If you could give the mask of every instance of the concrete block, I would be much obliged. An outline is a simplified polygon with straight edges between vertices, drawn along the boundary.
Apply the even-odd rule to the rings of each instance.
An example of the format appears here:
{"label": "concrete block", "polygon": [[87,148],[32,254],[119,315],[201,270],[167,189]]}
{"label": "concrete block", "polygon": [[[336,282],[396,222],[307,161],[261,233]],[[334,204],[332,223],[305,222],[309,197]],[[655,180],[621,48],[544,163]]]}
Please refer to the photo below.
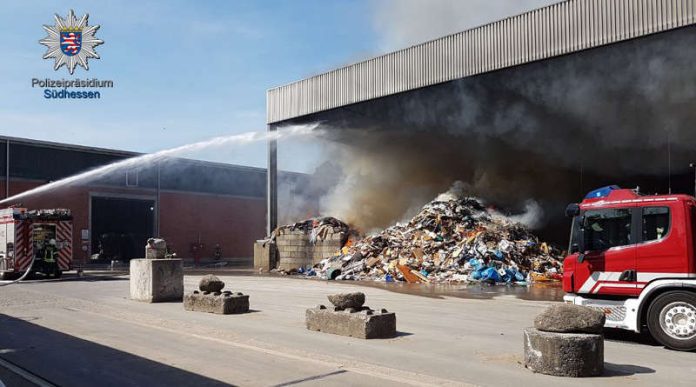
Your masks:
{"label": "concrete block", "polygon": [[294,238],[288,238],[284,237],[282,238],[278,238],[276,239],[276,243],[281,247],[299,246],[304,247],[308,246],[309,244],[308,240],[298,240]]}
{"label": "concrete block", "polygon": [[535,318],[534,327],[540,331],[564,333],[602,333],[605,322],[605,315],[602,310],[579,305],[567,304],[557,304],[549,307]]}
{"label": "concrete block", "polygon": [[306,310],[306,325],[308,330],[319,331],[339,335],[364,339],[383,338],[392,338],[396,336],[396,320],[395,313],[390,313],[385,310],[381,311],[375,311],[368,308],[364,308],[358,311],[351,309],[340,311],[329,310],[322,305],[316,308],[311,308]]}
{"label": "concrete block", "polygon": [[195,311],[219,314],[240,314],[249,312],[249,296],[241,293],[233,293],[229,291],[219,292],[214,293],[194,291],[193,293],[187,294],[184,298],[184,309],[188,311]]}
{"label": "concrete block", "polygon": [[145,259],[164,259],[166,254],[166,249],[167,249],[165,240],[158,238],[149,238],[146,244],[145,249]]}
{"label": "concrete block", "polygon": [[341,248],[341,241],[343,237],[342,233],[332,234],[328,234],[324,240],[317,240],[314,244],[309,241],[310,235],[299,230],[287,231],[282,235],[276,236],[276,241],[278,245],[278,268],[287,270],[314,265],[326,258],[334,256]]}
{"label": "concrete block", "polygon": [[130,298],[134,300],[149,302],[181,301],[183,297],[183,267],[181,259],[132,259],[130,262]]}
{"label": "concrete block", "polygon": [[604,343],[602,334],[568,333],[545,332],[532,328],[526,328],[524,332],[524,355],[525,367],[537,373],[557,376],[578,377],[597,376],[602,374],[604,367]]}
{"label": "concrete block", "polygon": [[257,240],[254,244],[254,269],[258,270],[260,269],[267,272],[275,267],[276,247],[274,243],[261,240]]}

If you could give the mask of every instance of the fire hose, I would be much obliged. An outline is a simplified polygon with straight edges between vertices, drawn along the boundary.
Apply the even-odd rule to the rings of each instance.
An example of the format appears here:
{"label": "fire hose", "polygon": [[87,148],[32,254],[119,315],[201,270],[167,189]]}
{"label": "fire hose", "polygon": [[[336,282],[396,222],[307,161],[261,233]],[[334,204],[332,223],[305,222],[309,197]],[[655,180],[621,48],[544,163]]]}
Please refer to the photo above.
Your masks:
{"label": "fire hose", "polygon": [[33,267],[36,258],[35,255],[32,259],[30,264],[27,269],[22,276],[15,280],[9,281],[4,281],[0,282],[0,286],[5,286],[17,283],[24,280],[28,275]]}

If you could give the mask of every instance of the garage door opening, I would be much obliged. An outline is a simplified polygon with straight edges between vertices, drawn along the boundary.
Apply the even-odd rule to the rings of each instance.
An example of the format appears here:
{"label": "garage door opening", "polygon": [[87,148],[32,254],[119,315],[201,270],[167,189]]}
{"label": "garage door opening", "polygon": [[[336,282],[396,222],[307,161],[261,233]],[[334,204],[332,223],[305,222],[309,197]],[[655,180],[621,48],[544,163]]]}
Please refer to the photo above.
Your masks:
{"label": "garage door opening", "polygon": [[148,238],[154,236],[155,212],[155,201],[151,200],[105,197],[92,197],[91,202],[91,234],[92,258],[101,261],[109,261],[114,260],[125,261],[135,258],[140,258],[144,256],[144,247]]}

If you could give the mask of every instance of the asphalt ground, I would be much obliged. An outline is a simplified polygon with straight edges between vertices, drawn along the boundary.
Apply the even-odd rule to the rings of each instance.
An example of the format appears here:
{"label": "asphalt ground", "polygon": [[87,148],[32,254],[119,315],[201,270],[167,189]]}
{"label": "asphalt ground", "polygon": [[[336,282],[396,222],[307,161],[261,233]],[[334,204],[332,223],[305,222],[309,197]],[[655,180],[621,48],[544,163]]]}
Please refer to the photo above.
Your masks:
{"label": "asphalt ground", "polygon": [[[401,292],[353,283],[248,275],[221,276],[229,290],[250,294],[252,313],[226,316],[184,311],[181,303],[148,304],[129,300],[127,275],[89,275],[54,281],[34,281],[0,288],[0,358],[41,379],[60,386],[126,386],[251,385],[255,386],[334,385],[532,385],[536,386],[593,385],[693,385],[696,354],[667,350],[641,335],[611,331],[606,333],[605,354],[606,373],[599,378],[573,379],[534,374],[522,366],[522,329],[533,324],[533,317],[554,301],[533,301],[516,294],[482,289],[494,295],[483,297],[459,297],[415,291]],[[305,330],[304,311],[319,304],[328,304],[326,294],[362,290],[367,294],[367,305],[396,312],[398,337],[385,340],[361,340]],[[186,291],[194,290],[201,275],[186,275],[185,280]],[[11,372],[0,369],[0,379],[12,386]],[[558,288],[550,288],[544,291],[555,294]]]}

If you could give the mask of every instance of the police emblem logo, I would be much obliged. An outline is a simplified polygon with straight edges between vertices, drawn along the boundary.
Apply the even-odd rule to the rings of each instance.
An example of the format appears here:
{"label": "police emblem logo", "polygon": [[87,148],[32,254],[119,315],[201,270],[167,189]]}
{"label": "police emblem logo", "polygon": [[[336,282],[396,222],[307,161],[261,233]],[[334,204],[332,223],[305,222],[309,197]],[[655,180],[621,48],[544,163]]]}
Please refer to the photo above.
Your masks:
{"label": "police emblem logo", "polygon": [[65,55],[72,56],[77,55],[79,52],[81,47],[82,31],[71,31],[69,30],[65,31],[61,30],[60,35],[60,44],[62,51]]}
{"label": "police emblem logo", "polygon": [[48,35],[38,43],[46,46],[47,50],[42,59],[54,59],[54,70],[57,70],[64,65],[70,74],[73,74],[75,69],[78,65],[82,67],[86,70],[89,70],[88,59],[99,59],[100,57],[96,52],[95,47],[104,43],[103,40],[98,39],[94,36],[100,27],[99,25],[90,26],[88,23],[89,14],[86,14],[79,19],[75,16],[74,11],[71,10],[65,19],[56,14],[54,18],[55,24],[51,26],[46,25],[42,26]]}

